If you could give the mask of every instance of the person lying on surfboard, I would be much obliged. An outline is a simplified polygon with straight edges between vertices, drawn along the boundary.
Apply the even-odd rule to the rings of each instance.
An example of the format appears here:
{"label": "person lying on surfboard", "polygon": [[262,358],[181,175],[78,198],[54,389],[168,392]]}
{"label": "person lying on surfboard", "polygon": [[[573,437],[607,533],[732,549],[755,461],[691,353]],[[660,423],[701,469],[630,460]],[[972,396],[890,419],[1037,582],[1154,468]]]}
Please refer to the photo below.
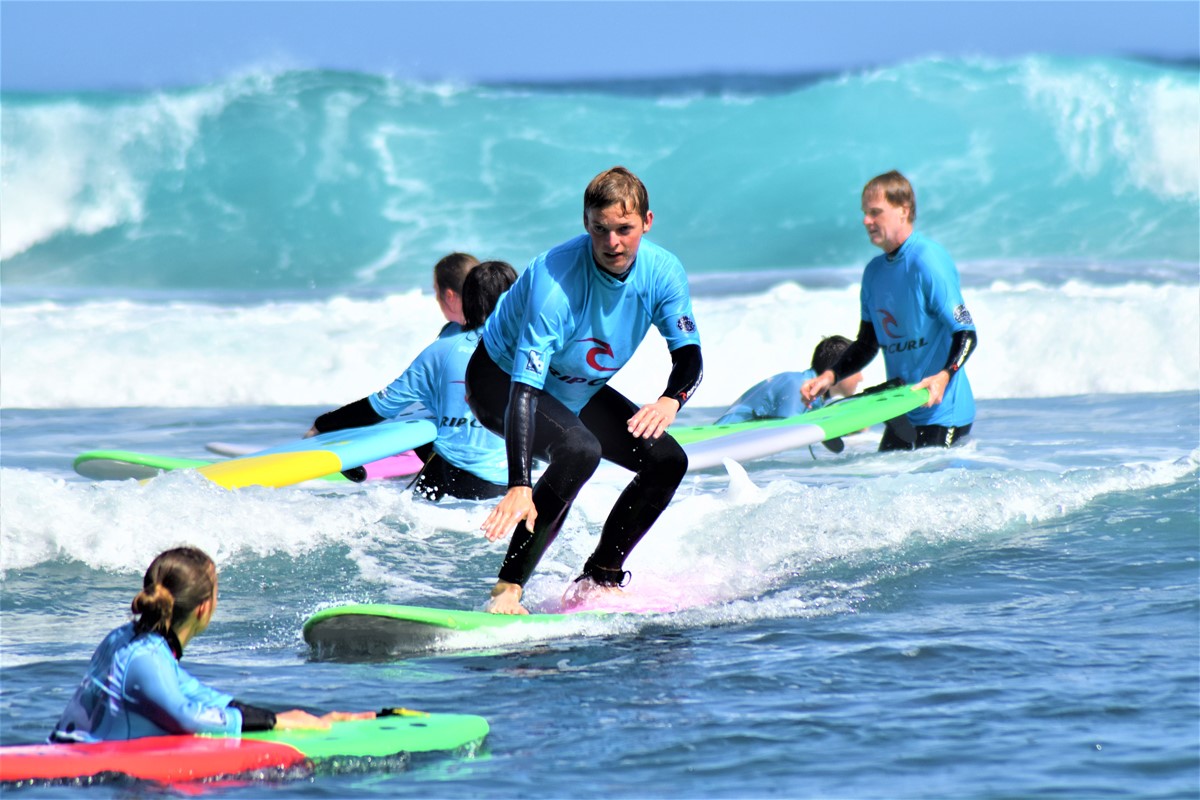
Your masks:
{"label": "person lying on surfboard", "polygon": [[423,350],[402,374],[381,391],[318,417],[308,435],[370,425],[397,417],[416,404],[421,404],[437,423],[439,432],[413,486],[418,495],[433,501],[447,495],[463,499],[487,499],[504,495],[507,465],[503,438],[479,424],[467,403],[463,378],[467,365],[479,342],[481,327],[502,295],[516,280],[515,270],[506,262],[488,261],[471,268],[463,281],[461,299],[457,305],[464,321],[456,332],[445,333]]}
{"label": "person lying on surfboard", "polygon": [[976,328],[961,293],[959,273],[953,261],[941,246],[914,229],[916,210],[915,194],[909,181],[900,172],[892,171],[872,178],[860,194],[864,228],[872,244],[884,251],[865,267],[860,293],[860,326],[856,339],[833,366],[805,383],[800,392],[806,402],[820,395],[844,376],[862,370],[883,347],[887,377],[930,391],[928,404],[906,414],[908,435],[902,437],[899,426],[888,426],[881,440],[879,451],[953,445],[969,433],[976,413],[973,395],[964,367],[977,345]]}
{"label": "person lying on surfboard", "polygon": [[[507,439],[508,491],[480,527],[491,542],[513,535],[486,610],[496,613],[523,614],[522,589],[562,526],[575,497],[604,457],[636,473],[606,519],[598,544],[572,588],[582,595],[597,587],[618,587],[628,581],[624,560],[670,502],[687,469],[687,455],[667,431],[683,403],[693,394],[703,375],[700,343],[683,266],[673,254],[643,238],[654,222],[644,184],[623,166],[597,174],[584,192],[583,234],[536,256],[484,325],[482,341],[466,369],[468,399],[480,423]],[[653,323],[666,340],[674,364],[660,398],[640,407],[606,384],[631,357]],[[549,463],[535,486],[530,479],[534,457]]]}
{"label": "person lying on surfboard", "polygon": [[810,369],[800,372],[784,372],[763,380],[746,391],[725,411],[715,424],[728,424],[763,419],[787,418],[821,408],[832,396],[849,397],[856,393],[863,378],[861,371],[847,376],[807,403],[800,397],[800,386],[831,367],[851,343],[846,337],[834,335],[822,339],[814,350]]}
{"label": "person lying on surfboard", "polygon": [[207,628],[217,606],[217,575],[214,562],[202,551],[191,546],[165,551],[155,558],[144,575],[142,591],[133,599],[131,607],[137,619],[110,632],[93,654],[88,671],[48,739],[52,742],[92,742],[174,734],[211,733],[238,734],[244,731],[283,729],[328,729],[334,721],[374,718],[374,712],[331,712],[319,717],[298,709],[276,713],[235,700],[232,696],[203,685],[178,665],[187,643]]}

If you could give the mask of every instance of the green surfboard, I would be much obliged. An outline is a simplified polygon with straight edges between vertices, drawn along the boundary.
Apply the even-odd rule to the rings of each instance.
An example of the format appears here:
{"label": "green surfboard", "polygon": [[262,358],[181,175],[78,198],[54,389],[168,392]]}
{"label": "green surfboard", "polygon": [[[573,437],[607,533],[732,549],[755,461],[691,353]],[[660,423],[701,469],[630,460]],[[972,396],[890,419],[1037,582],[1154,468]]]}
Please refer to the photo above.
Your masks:
{"label": "green surfboard", "polygon": [[[615,612],[596,611],[519,615],[503,615],[481,612],[386,604],[353,604],[333,607],[316,612],[303,625],[304,639],[318,658],[382,658],[428,650],[444,644],[457,635],[508,631],[543,632],[552,635],[554,626],[576,624],[586,620],[612,616]],[[472,637],[475,642],[486,642],[486,636]]]}
{"label": "green surfboard", "polygon": [[430,713],[405,709],[387,709],[392,713],[382,714],[374,719],[332,723],[331,730],[288,730],[245,733],[241,738],[290,745],[314,761],[336,757],[382,757],[402,753],[415,753],[456,750],[475,746],[487,736],[490,727],[483,717],[465,714]]}
{"label": "green surfboard", "polygon": [[670,434],[684,447],[689,459],[689,470],[703,469],[720,465],[726,457],[738,461],[750,460],[838,438],[896,418],[928,402],[928,391],[924,389],[913,391],[910,385],[890,386],[885,385],[804,414],[782,419],[766,419],[720,425],[707,425],[670,428]]}

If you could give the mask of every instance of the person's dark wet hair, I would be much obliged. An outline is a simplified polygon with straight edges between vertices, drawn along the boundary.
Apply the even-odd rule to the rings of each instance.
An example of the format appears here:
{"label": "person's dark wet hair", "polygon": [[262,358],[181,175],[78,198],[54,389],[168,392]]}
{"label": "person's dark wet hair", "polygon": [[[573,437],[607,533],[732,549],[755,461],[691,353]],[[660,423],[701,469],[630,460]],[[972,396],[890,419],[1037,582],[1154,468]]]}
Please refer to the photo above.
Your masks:
{"label": "person's dark wet hair", "polygon": [[502,261],[487,261],[479,264],[471,269],[464,281],[462,290],[464,323],[463,329],[469,331],[482,326],[494,309],[500,296],[518,279],[512,266]]}
{"label": "person's dark wet hair", "polygon": [[837,362],[843,353],[852,343],[850,339],[839,335],[822,338],[814,350],[811,365],[813,370],[819,375],[832,368]]}
{"label": "person's dark wet hair", "polygon": [[143,579],[143,590],[132,600],[131,609],[139,617],[134,626],[138,633],[156,632],[166,637],[176,624],[187,619],[198,606],[213,597],[216,584],[216,570],[214,562],[205,552],[193,547],[181,547],[166,551],[157,556],[148,568]]}

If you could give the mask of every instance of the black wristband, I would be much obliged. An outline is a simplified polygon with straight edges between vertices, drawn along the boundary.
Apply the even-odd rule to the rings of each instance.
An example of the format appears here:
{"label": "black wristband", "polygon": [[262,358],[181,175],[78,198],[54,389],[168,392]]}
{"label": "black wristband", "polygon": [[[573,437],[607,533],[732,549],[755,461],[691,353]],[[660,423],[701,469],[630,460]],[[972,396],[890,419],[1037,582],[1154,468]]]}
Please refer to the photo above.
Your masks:
{"label": "black wristband", "polygon": [[276,714],[269,710],[243,703],[237,700],[232,700],[228,706],[238,710],[242,715],[242,731],[247,732],[273,730],[276,724]]}

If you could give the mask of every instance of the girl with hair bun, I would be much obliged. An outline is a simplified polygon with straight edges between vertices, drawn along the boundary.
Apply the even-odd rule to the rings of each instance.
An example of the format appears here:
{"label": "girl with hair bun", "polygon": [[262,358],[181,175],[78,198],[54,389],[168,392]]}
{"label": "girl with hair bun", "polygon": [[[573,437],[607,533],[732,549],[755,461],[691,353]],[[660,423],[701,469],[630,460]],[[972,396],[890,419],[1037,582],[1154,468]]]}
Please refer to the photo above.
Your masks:
{"label": "girl with hair bun", "polygon": [[191,546],[167,550],[155,558],[144,575],[142,589],[130,604],[136,619],[110,632],[93,654],[88,671],[49,738],[55,742],[91,742],[173,734],[212,733],[238,734],[244,731],[308,728],[327,729],[333,721],[373,718],[374,712],[354,713],[334,712],[318,717],[298,709],[277,713],[238,701],[232,697],[204,685],[178,665],[187,644],[208,627],[217,605],[217,574],[214,562],[202,551]]}

